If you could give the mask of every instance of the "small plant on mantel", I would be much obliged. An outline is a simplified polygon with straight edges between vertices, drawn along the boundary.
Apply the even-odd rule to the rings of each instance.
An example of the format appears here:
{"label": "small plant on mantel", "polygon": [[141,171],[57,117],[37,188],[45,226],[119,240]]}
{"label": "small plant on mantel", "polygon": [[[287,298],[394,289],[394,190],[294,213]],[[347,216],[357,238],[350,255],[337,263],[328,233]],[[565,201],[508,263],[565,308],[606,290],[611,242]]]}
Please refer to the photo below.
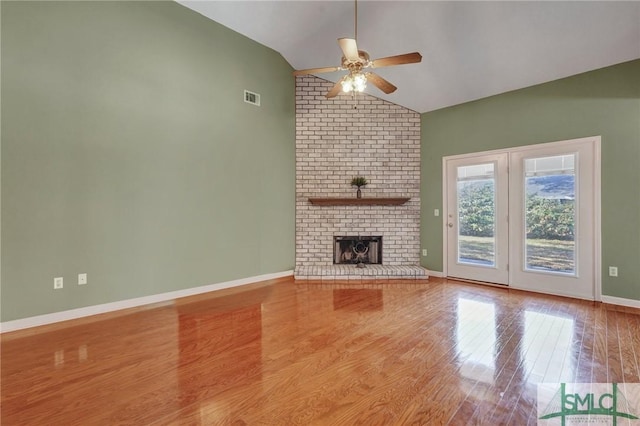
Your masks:
{"label": "small plant on mantel", "polygon": [[368,183],[367,179],[361,176],[357,176],[353,178],[351,182],[351,186],[356,186],[357,188],[357,198],[361,198],[361,190],[360,188],[367,185]]}

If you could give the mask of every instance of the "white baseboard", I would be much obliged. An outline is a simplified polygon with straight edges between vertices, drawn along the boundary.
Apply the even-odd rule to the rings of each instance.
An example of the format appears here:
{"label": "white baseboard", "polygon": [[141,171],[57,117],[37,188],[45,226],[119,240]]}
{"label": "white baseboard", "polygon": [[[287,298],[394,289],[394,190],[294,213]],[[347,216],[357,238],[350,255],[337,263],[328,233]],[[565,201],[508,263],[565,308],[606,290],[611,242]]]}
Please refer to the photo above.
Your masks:
{"label": "white baseboard", "polygon": [[640,308],[640,300],[629,299],[612,296],[602,295],[602,302],[617,305],[628,307],[636,308]]}
{"label": "white baseboard", "polygon": [[65,321],[100,314],[162,302],[169,301],[180,298],[254,283],[269,280],[285,277],[293,275],[293,269],[288,271],[267,274],[186,289],[114,302],[80,308],[9,321],[0,323],[0,333],[8,332]]}
{"label": "white baseboard", "polygon": [[442,278],[444,277],[444,273],[440,271],[436,271],[428,270],[428,273],[429,277],[437,277]]}

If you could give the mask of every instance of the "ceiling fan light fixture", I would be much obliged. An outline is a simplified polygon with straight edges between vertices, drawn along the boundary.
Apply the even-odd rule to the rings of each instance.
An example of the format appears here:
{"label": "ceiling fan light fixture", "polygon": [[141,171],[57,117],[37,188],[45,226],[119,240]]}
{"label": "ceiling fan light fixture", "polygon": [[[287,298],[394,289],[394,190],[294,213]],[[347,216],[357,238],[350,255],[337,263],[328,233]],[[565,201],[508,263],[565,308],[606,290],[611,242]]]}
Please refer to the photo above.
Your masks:
{"label": "ceiling fan light fixture", "polygon": [[341,84],[343,92],[348,93],[352,91],[354,87],[353,84],[353,80],[352,82],[351,76],[347,76],[342,80]]}
{"label": "ceiling fan light fixture", "polygon": [[363,92],[365,89],[367,80],[365,75],[361,73],[353,73],[348,75],[341,81],[342,91],[346,93],[355,92]]}
{"label": "ceiling fan light fixture", "polygon": [[359,92],[363,92],[365,89],[367,80],[365,75],[360,73],[359,73],[354,76],[353,77],[353,83],[354,91]]}

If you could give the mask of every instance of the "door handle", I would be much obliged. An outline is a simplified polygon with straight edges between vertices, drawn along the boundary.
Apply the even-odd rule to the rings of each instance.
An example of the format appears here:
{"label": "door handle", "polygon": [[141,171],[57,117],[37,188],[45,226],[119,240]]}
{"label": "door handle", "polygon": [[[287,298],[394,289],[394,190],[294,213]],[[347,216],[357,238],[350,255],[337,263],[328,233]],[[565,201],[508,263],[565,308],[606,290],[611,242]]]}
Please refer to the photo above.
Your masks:
{"label": "door handle", "polygon": [[453,223],[449,222],[451,223],[448,223],[448,227],[451,228],[453,228],[454,224],[453,226]]}

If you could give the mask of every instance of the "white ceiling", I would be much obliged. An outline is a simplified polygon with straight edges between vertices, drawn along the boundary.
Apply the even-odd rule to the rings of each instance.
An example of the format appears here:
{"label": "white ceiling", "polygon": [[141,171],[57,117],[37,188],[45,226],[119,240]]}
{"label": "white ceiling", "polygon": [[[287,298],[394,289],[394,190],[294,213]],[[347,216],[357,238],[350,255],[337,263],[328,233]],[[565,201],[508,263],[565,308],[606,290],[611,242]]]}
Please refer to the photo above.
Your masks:
{"label": "white ceiling", "polygon": [[[386,96],[374,87],[367,87],[368,93],[422,113],[640,58],[640,1],[389,1],[359,0],[358,5],[358,47],[369,52],[372,59],[417,51],[424,57],[421,63],[376,69],[377,73],[398,86],[398,91]],[[296,69],[332,66],[340,65],[341,52],[337,43],[338,37],[354,37],[354,1],[272,1],[178,1],[184,5],[278,52]],[[318,75],[336,82],[345,72]]]}

